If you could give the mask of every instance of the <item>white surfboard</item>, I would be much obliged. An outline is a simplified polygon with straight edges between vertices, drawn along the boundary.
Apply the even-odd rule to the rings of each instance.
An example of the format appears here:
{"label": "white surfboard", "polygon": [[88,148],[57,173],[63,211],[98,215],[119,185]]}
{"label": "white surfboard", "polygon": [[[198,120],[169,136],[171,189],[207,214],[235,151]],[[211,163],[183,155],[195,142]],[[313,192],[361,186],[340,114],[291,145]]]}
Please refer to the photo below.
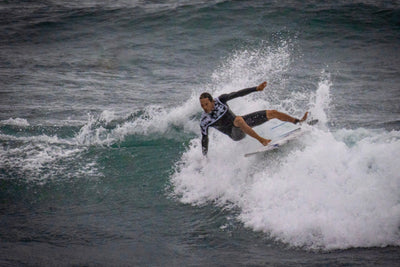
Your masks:
{"label": "white surfboard", "polygon": [[265,123],[263,127],[267,127],[266,132],[265,138],[271,139],[271,141],[268,145],[256,150],[252,152],[246,153],[244,156],[246,157],[257,154],[276,149],[285,144],[289,141],[298,137],[303,133],[300,125],[291,123],[292,122],[287,122],[281,121],[277,119],[273,119]]}

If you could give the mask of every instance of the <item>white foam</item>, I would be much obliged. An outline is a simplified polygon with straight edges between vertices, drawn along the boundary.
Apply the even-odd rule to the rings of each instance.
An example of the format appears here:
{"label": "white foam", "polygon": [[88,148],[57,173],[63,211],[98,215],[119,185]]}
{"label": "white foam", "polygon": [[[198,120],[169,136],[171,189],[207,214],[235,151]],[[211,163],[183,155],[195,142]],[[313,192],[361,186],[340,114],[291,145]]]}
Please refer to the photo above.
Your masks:
{"label": "white foam", "polygon": [[83,148],[75,147],[58,146],[53,143],[44,142],[38,139],[36,140],[31,136],[30,141],[17,147],[5,149],[5,148],[0,149],[0,167],[8,172],[19,173],[19,178],[29,180],[40,182],[44,182],[49,179],[53,178],[62,171],[63,167],[56,163],[61,160],[71,158],[81,152]]}
{"label": "white foam", "polygon": [[[305,246],[313,248],[339,248],[399,245],[399,233],[398,233],[400,209],[398,194],[400,187],[400,168],[395,162],[400,155],[400,134],[396,133],[396,140],[388,142],[384,135],[376,136],[375,142],[366,138],[359,141],[352,147],[347,146],[342,140],[338,140],[331,133],[316,131],[309,136],[304,150],[295,150],[285,158],[281,158],[282,162],[276,168],[268,168],[254,175],[255,180],[241,205],[243,212],[241,218],[246,225],[255,229],[267,232],[278,239],[296,246]],[[349,130],[348,135],[358,134]]]}
{"label": "white foam", "polygon": [[[11,177],[33,181],[40,183],[44,183],[49,180],[59,176],[68,174],[65,169],[69,167],[65,165],[65,161],[74,160],[87,148],[79,144],[75,138],[60,138],[56,135],[50,136],[44,134],[38,135],[33,135],[25,136],[24,134],[18,135],[14,135],[0,134],[0,139],[4,141],[7,145],[0,147],[0,168]],[[73,169],[77,172],[81,172],[83,169]],[[79,167],[86,168],[84,165]],[[67,171],[71,174],[71,170]]]}
{"label": "white foam", "polygon": [[[396,131],[391,132],[362,129],[330,131],[327,126],[330,101],[331,78],[324,73],[316,85],[317,89],[315,93],[310,93],[308,105],[314,118],[321,122],[300,139],[275,152],[264,156],[244,158],[242,154],[260,145],[253,139],[248,137],[240,142],[234,142],[221,133],[210,130],[209,156],[206,160],[201,154],[200,138],[195,138],[182,156],[171,179],[174,189],[174,193],[182,202],[197,205],[211,203],[221,206],[234,206],[241,211],[238,217],[246,226],[256,231],[262,231],[274,238],[290,245],[314,249],[342,249],[352,247],[362,247],[400,245],[400,197],[400,166],[398,162],[400,155],[400,132]],[[232,109],[248,112],[264,105],[280,109],[290,106],[296,114],[302,114],[302,108],[295,105],[285,105],[275,104],[273,98],[246,98],[239,100],[245,107],[238,105]],[[230,86],[226,86],[216,93],[223,93]],[[262,125],[255,130],[263,135]],[[258,73],[257,66],[261,64],[254,64],[254,73]],[[253,77],[251,72],[244,77]],[[279,57],[275,53],[270,57]],[[287,58],[285,52],[282,57]]]}
{"label": "white foam", "polygon": [[122,122],[117,123],[114,127],[107,129],[107,124],[116,119],[121,119],[121,116],[114,116],[112,111],[103,111],[99,116],[89,115],[87,123],[81,128],[79,133],[75,137],[77,143],[85,145],[110,145],[116,142],[123,140],[128,136],[137,134],[142,135],[147,135],[156,133],[161,135],[165,134],[174,127],[180,127],[186,132],[198,132],[199,127],[198,122],[191,119],[190,118],[199,112],[198,100],[198,96],[193,95],[189,100],[174,108],[167,108],[155,105],[147,106],[140,115],[136,115],[131,119],[124,118]]}
{"label": "white foam", "polygon": [[2,125],[6,125],[21,126],[25,127],[30,125],[26,119],[20,118],[9,118],[8,120],[4,120],[0,121],[1,126]]}

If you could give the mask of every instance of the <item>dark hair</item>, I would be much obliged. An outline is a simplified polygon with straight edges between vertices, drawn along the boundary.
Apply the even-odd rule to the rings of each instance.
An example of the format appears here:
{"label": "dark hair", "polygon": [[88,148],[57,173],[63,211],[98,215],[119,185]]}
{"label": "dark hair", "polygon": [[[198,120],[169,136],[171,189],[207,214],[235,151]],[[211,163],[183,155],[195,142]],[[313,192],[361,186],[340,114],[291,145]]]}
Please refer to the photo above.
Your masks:
{"label": "dark hair", "polygon": [[212,103],[213,99],[212,96],[210,96],[212,95],[206,92],[205,92],[201,94],[199,99],[203,99],[208,98]]}

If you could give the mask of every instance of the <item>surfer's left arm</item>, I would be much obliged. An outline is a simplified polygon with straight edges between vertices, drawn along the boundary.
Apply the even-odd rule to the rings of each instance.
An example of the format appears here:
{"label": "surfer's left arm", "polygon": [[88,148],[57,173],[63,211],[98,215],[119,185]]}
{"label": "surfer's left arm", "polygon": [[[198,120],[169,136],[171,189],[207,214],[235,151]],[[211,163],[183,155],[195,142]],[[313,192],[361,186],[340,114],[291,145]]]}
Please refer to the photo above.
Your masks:
{"label": "surfer's left arm", "polygon": [[238,91],[227,94],[224,94],[218,97],[221,102],[225,103],[230,100],[235,98],[244,96],[249,94],[253,92],[260,91],[265,90],[263,89],[267,86],[267,82],[264,82],[255,87],[246,88]]}

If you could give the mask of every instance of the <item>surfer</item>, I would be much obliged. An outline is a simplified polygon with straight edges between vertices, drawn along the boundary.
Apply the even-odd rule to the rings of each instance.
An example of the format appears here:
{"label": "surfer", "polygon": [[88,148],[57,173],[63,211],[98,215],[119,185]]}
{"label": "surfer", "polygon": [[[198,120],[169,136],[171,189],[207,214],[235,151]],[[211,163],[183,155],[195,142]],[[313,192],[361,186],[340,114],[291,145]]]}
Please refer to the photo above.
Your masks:
{"label": "surfer", "polygon": [[274,110],[262,110],[242,116],[236,116],[231,110],[227,104],[227,101],[258,91],[262,91],[267,86],[267,82],[263,82],[259,86],[244,89],[227,94],[224,94],[214,99],[210,94],[205,92],[200,95],[200,104],[204,111],[201,117],[200,123],[202,138],[202,151],[203,155],[206,155],[208,151],[208,128],[213,127],[230,137],[233,141],[238,141],[244,138],[246,134],[254,138],[265,146],[271,141],[260,136],[251,128],[264,123],[267,121],[275,118],[284,121],[295,123],[301,122],[307,119],[308,112],[305,113],[302,119],[296,119],[284,113]]}

